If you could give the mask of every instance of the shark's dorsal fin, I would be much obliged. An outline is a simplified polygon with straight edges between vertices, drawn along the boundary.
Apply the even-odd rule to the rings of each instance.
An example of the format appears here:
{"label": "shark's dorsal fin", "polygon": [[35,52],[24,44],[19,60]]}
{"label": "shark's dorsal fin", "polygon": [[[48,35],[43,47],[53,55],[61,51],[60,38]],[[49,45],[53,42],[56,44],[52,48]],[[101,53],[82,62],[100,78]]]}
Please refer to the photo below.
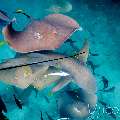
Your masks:
{"label": "shark's dorsal fin", "polygon": [[76,59],[83,63],[86,63],[89,55],[89,44],[88,40],[85,40],[85,41],[82,48],[81,48],[79,52],[75,57]]}

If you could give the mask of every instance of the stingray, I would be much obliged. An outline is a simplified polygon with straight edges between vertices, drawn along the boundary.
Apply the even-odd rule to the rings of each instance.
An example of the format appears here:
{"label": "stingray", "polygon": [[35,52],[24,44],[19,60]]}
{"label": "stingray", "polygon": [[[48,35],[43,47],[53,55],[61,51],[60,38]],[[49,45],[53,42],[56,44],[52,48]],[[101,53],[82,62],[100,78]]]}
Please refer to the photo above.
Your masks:
{"label": "stingray", "polygon": [[43,19],[41,20],[32,20],[30,24],[22,31],[18,31],[14,29],[12,25],[14,23],[12,22],[11,22],[3,28],[3,34],[5,39],[14,50],[21,53],[25,53],[30,52],[44,50],[53,50],[60,47],[62,43],[68,39],[72,34],[74,32],[78,29],[79,29],[79,24],[73,19],[67,16],[60,14],[51,14],[47,16]]}

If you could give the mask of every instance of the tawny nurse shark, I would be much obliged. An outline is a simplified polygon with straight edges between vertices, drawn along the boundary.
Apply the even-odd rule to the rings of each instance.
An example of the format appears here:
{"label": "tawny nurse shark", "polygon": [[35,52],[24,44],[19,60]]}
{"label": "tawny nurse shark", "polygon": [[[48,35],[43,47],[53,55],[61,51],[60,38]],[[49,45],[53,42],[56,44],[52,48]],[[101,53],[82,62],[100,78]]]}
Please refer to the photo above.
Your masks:
{"label": "tawny nurse shark", "polygon": [[[84,46],[80,51],[78,55],[74,58],[67,57],[62,55],[54,54],[48,54],[32,53],[26,54],[18,58],[11,59],[1,64],[0,65],[0,80],[6,83],[17,86],[24,89],[25,88],[26,88],[30,85],[32,85],[38,89],[42,89],[48,86],[52,83],[56,82],[57,83],[55,87],[54,87],[52,91],[55,92],[57,91],[67,84],[71,82],[75,82],[76,83],[83,89],[89,92],[90,93],[95,93],[96,91],[96,84],[94,76],[91,73],[87,67],[82,63],[85,63],[89,54],[89,45],[87,41],[85,41]],[[57,71],[57,73],[60,72],[67,73],[62,76],[54,73]]]}

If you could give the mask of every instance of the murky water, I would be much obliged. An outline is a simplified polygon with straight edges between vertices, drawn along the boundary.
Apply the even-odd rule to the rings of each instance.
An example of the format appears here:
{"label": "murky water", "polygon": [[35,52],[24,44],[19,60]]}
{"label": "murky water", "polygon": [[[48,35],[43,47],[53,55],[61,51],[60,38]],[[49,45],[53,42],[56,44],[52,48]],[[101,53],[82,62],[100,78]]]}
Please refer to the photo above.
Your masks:
{"label": "murky water", "polygon": [[[32,1],[28,0],[0,0],[0,10],[4,10],[11,19],[15,17],[17,20],[14,26],[17,30],[24,30],[25,26],[29,24],[30,20],[25,16],[21,14],[15,14],[14,12],[17,10],[22,10],[29,15],[34,19],[42,19],[46,16],[50,14],[56,13],[60,13],[68,16],[72,18],[78,22],[83,29],[82,31],[77,31],[73,33],[70,37],[74,42],[66,42],[62,44],[60,48],[55,51],[65,55],[73,55],[73,53],[78,52],[81,47],[86,39],[90,42],[90,54],[88,58],[87,66],[92,72],[96,79],[97,87],[97,91],[98,101],[95,108],[91,114],[87,120],[115,120],[113,119],[120,120],[120,93],[119,95],[120,87],[120,39],[119,41],[120,35],[120,2],[116,0],[36,0]],[[7,109],[7,113],[3,114],[10,120],[52,120],[56,120],[61,118],[60,112],[58,108],[59,99],[62,99],[67,94],[62,92],[68,88],[64,88],[58,92],[54,94],[50,93],[51,86],[44,89],[38,91],[29,87],[29,92],[24,93],[22,89],[5,84],[2,82],[0,82],[0,95],[3,99],[6,105]],[[14,58],[17,53],[8,45],[0,45],[0,63],[11,58]],[[13,93],[21,97],[23,104],[23,109],[19,109],[16,105],[13,97]],[[1,32],[0,37],[0,41],[4,40],[4,37],[2,33],[2,28],[6,25],[1,22],[0,28]],[[71,118],[71,120],[82,120],[79,118]],[[65,101],[72,98],[66,97]],[[64,112],[65,108],[62,108]],[[67,115],[69,119],[69,115]],[[47,116],[46,111],[48,114]]]}

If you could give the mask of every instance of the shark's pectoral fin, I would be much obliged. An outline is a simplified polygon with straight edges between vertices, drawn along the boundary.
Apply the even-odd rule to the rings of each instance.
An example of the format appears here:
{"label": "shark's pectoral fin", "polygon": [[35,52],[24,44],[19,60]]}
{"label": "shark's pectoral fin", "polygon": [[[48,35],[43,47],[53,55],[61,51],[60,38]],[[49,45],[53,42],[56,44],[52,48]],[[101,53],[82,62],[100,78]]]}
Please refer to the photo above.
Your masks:
{"label": "shark's pectoral fin", "polygon": [[61,77],[56,84],[54,88],[53,86],[52,92],[57,92],[58,91],[67,85],[71,82],[72,82],[72,78],[69,76],[64,76],[66,77]]}

